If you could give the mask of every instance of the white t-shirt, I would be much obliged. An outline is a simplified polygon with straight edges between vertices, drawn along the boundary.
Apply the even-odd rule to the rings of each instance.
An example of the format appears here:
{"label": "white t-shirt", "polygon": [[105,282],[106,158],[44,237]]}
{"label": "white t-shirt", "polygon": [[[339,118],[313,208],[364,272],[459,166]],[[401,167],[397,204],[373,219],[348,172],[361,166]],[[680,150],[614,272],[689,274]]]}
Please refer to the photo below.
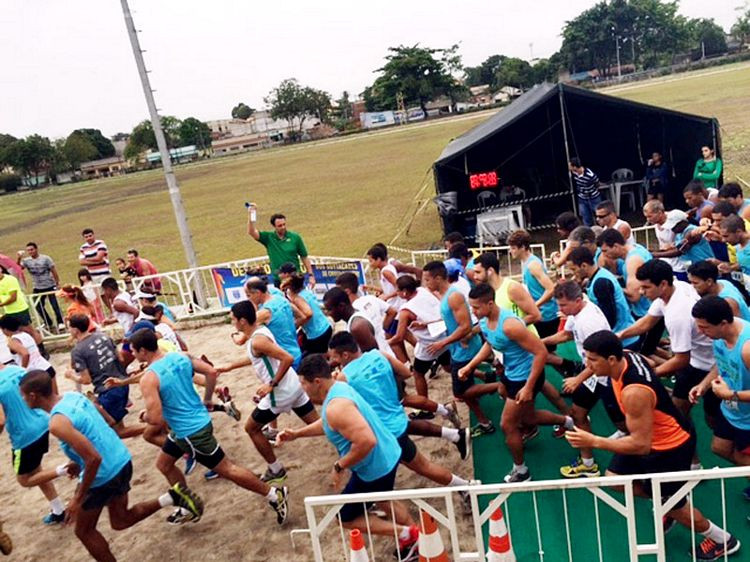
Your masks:
{"label": "white t-shirt", "polygon": [[[416,295],[404,303],[401,310],[407,310],[413,313],[416,317],[417,322],[427,324],[442,320],[440,312],[440,301],[430,291],[423,287],[418,287]],[[426,346],[443,338],[446,334],[431,335],[427,328],[415,330],[410,328],[410,330],[418,341],[414,351],[415,358],[425,361],[433,360],[440,354],[431,354],[426,351]]]}
{"label": "white t-shirt", "polygon": [[[672,230],[657,224],[655,227],[655,231],[658,243],[660,249],[666,249],[674,246],[675,233]],[[671,265],[673,271],[678,272],[686,271],[686,265],[677,257],[670,258],[659,258]]]}
{"label": "white t-shirt", "polygon": [[[25,367],[27,371],[36,370],[43,370],[45,371],[51,367],[51,364],[42,356],[36,343],[32,336],[24,332],[20,332],[11,336],[11,338],[20,342],[26,349],[29,353],[29,364]],[[21,356],[17,354],[13,354],[13,361],[19,366],[23,366],[22,363]]]}
{"label": "white t-shirt", "polygon": [[690,352],[690,365],[695,368],[707,371],[715,364],[711,339],[699,332],[691,312],[694,305],[701,298],[690,284],[675,279],[674,283],[674,293],[667,304],[660,298],[653,301],[648,311],[648,316],[663,317],[670,340],[670,347],[674,353]]}
{"label": "white t-shirt", "polygon": [[181,350],[181,347],[175,331],[168,325],[164,323],[159,323],[155,325],[155,331],[161,335],[163,339],[170,342],[179,350]]}
{"label": "white t-shirt", "polygon": [[[599,307],[594,303],[586,300],[584,306],[578,314],[567,316],[566,322],[564,326],[564,330],[572,333],[575,345],[578,353],[582,360],[585,358],[585,352],[583,348],[583,343],[587,337],[596,332],[603,330],[610,331],[610,326],[608,321]],[[592,391],[596,381],[606,386],[607,382],[607,376],[596,376],[588,379],[585,383]]]}
{"label": "white t-shirt", "polygon": [[[630,227],[629,223],[619,218],[618,219],[612,228],[619,230],[621,226],[626,226]],[[631,228],[630,236],[626,240],[626,245],[635,245],[636,241],[633,234]]]}
{"label": "white t-shirt", "polygon": [[365,295],[356,299],[352,304],[353,308],[357,311],[362,313],[370,322],[373,326],[377,337],[380,336],[384,340],[386,339],[383,324],[386,315],[388,310],[392,305],[372,295]]}
{"label": "white t-shirt", "polygon": [[[387,271],[393,274],[396,279],[408,274],[399,274],[393,264],[389,262],[380,272],[380,281],[381,289],[385,295],[393,294],[397,292],[397,286],[389,281],[384,274]],[[386,301],[389,305],[398,311],[405,301],[400,296],[396,295]]]}
{"label": "white t-shirt", "polygon": [[[114,310],[114,315],[120,325],[126,334],[129,331],[133,324],[135,319],[131,313]],[[132,296],[126,292],[121,292],[113,298],[113,309],[114,307],[114,302],[120,301],[129,306],[138,308]]]}
{"label": "white t-shirt", "polygon": [[375,338],[379,351],[390,356],[395,356],[390,346],[387,342],[384,331],[382,328],[382,322],[379,326],[374,324],[368,315],[364,312],[356,311],[349,319],[347,323],[347,331],[351,332],[351,328],[353,321],[357,318],[361,318],[367,321],[372,326]]}
{"label": "white t-shirt", "polygon": [[[287,412],[294,408],[302,406],[310,400],[302,388],[295,370],[290,366],[280,383],[269,394],[262,398],[258,405],[260,409],[270,410],[275,413]],[[257,377],[264,384],[270,384],[274,378],[280,363],[278,359],[266,356],[256,356],[253,352],[252,345],[255,338],[259,336],[265,337],[276,343],[274,336],[265,325],[256,330],[246,344],[246,349],[248,357],[251,361]]]}
{"label": "white t-shirt", "polygon": [[10,351],[8,345],[7,338],[2,334],[0,334],[0,364],[7,364],[14,360],[13,355]]}

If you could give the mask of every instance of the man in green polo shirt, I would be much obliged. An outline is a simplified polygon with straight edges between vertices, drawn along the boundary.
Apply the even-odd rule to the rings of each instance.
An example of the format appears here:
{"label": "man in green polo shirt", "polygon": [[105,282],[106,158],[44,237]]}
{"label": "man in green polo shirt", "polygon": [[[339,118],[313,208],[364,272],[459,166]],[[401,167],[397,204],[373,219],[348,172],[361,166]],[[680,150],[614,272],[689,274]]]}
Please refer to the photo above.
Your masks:
{"label": "man in green polo shirt", "polygon": [[311,288],[315,283],[314,276],[306,247],[302,238],[298,233],[286,229],[286,217],[282,214],[276,213],[271,216],[270,221],[275,230],[269,231],[258,231],[254,220],[257,216],[257,207],[252,203],[248,208],[248,234],[266,247],[272,273],[275,283],[279,283],[278,271],[281,265],[288,262],[295,264],[300,272],[300,258],[309,276],[309,281]]}

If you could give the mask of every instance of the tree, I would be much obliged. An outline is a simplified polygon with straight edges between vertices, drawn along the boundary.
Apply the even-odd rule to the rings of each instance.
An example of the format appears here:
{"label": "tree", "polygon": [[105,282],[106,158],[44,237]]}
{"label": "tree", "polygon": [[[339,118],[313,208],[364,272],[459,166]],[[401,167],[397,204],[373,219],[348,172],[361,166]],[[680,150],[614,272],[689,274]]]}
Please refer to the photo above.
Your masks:
{"label": "tree", "polygon": [[78,169],[82,162],[98,159],[100,154],[96,147],[92,143],[89,136],[85,134],[80,130],[76,130],[67,137],[60,145],[56,147],[61,154],[70,166],[71,169]]}
{"label": "tree", "polygon": [[249,118],[256,111],[241,101],[239,104],[232,108],[231,113],[231,117],[235,119],[240,119],[245,120]]}
{"label": "tree", "polygon": [[340,98],[335,101],[335,108],[333,111],[333,119],[334,125],[337,129],[342,130],[346,129],[353,117],[352,110],[352,104],[349,93],[345,89],[342,93]]}
{"label": "tree", "polygon": [[28,177],[33,176],[37,178],[43,172],[49,169],[54,156],[54,149],[48,138],[37,135],[31,135],[22,140],[18,140],[7,146],[3,152],[4,156],[7,160],[8,164]]}
{"label": "tree", "polygon": [[211,130],[207,124],[193,117],[188,117],[181,122],[178,132],[181,146],[194,145],[203,150],[211,146],[212,139],[211,136]]}
{"label": "tree", "polygon": [[329,95],[325,92],[308,87],[302,87],[295,78],[284,79],[276,88],[274,88],[264,100],[271,108],[271,116],[275,119],[283,119],[287,121],[295,136],[301,136],[304,122],[311,115],[316,115],[322,122],[327,119],[331,104]]}
{"label": "tree", "polygon": [[10,165],[10,162],[6,160],[5,152],[6,148],[14,143],[19,139],[9,134],[4,134],[0,133],[0,172],[6,166]]}
{"label": "tree", "polygon": [[511,58],[505,58],[500,65],[496,72],[494,83],[497,89],[506,86],[510,86],[523,89],[533,86],[535,82],[535,78],[532,66],[527,61],[515,57]]}
{"label": "tree", "polygon": [[93,159],[99,159],[111,157],[115,155],[115,148],[111,141],[103,135],[99,129],[93,129],[87,128],[85,129],[77,129],[71,134],[77,134],[87,138],[89,141],[95,148],[97,152]]}
{"label": "tree", "polygon": [[724,30],[711,19],[699,19],[691,20],[688,25],[690,31],[696,54],[709,56],[726,53],[727,48]]}
{"label": "tree", "polygon": [[742,46],[750,42],[750,8],[743,14],[741,14],[731,28],[731,32],[734,37],[739,40]]}
{"label": "tree", "polygon": [[[154,131],[150,120],[145,120],[134,127],[132,131],[124,152],[124,157],[129,160],[138,158],[144,152],[148,150],[158,150]],[[180,143],[180,127],[181,121],[177,118],[173,116],[162,116],[161,122],[168,148],[174,148]]]}
{"label": "tree", "polygon": [[465,77],[465,85],[470,86],[490,85],[491,89],[496,89],[496,74],[499,69],[501,64],[507,57],[500,55],[493,55],[489,57],[477,67],[464,67]]}
{"label": "tree", "polygon": [[310,114],[318,118],[321,123],[331,124],[331,114],[332,104],[330,95],[324,91],[309,87],[305,87],[303,91],[306,105]]}

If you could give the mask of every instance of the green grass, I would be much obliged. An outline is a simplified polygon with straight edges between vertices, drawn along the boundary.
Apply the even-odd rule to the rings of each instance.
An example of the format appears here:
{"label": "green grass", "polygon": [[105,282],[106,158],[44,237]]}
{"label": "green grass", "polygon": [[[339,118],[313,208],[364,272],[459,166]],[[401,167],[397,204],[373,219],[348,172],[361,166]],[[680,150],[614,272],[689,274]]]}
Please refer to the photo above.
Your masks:
{"label": "green grass", "polygon": [[[425,182],[429,183],[420,198],[425,199],[434,193],[430,167],[447,143],[486,118],[486,114],[341,139],[277,149],[178,167],[177,173],[201,265],[263,254],[261,247],[246,236],[244,201],[255,201],[259,206],[262,225],[275,210],[286,213],[290,228],[302,233],[312,254],[352,256],[362,255],[374,241],[389,242],[416,207],[415,197]],[[12,254],[31,239],[55,259],[65,281],[74,280],[81,229],[91,226],[109,245],[111,257],[122,256],[129,247],[136,247],[162,271],[186,267],[161,169],[128,176],[3,196],[0,200],[0,252]],[[648,83],[640,83],[609,93],[679,110],[718,117],[722,125],[727,179],[739,176],[750,181],[750,160],[745,149],[750,142],[750,113],[745,109],[750,83],[750,65],[745,64]],[[395,244],[411,248],[424,248],[440,239],[439,220],[432,204],[415,219],[408,236],[401,236]]]}

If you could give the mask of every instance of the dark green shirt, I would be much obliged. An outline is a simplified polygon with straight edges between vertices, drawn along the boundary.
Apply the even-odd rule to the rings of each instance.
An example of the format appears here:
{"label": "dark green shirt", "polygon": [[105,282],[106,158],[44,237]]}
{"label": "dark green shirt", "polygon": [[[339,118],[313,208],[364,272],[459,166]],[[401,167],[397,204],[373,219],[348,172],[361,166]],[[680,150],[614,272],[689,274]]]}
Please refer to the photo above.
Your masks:
{"label": "dark green shirt", "polygon": [[260,231],[258,241],[266,247],[270,263],[271,270],[275,279],[279,277],[277,275],[279,267],[287,262],[291,262],[297,267],[297,271],[301,271],[300,262],[299,257],[306,258],[308,254],[306,247],[300,235],[292,231],[287,231],[286,236],[280,240],[275,231]]}

